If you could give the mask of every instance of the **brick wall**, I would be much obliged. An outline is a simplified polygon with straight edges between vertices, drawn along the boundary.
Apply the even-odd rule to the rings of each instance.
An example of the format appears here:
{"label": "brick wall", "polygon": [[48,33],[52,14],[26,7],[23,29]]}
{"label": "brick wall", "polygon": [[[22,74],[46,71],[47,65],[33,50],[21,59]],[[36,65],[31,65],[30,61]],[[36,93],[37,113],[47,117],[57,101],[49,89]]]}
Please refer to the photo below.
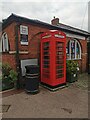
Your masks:
{"label": "brick wall", "polygon": [[[19,41],[18,39],[19,42],[18,42],[20,54],[19,55],[19,59],[23,59],[38,58],[39,60],[40,56],[39,58],[40,54],[40,49],[39,45],[40,47],[41,34],[39,34],[37,33],[43,32],[47,30],[49,30],[42,27],[35,26],[26,24],[22,24],[28,26],[28,31],[29,29],[28,36],[28,41],[29,45],[28,46],[26,45],[21,45],[20,40],[20,29],[18,29],[18,37]],[[16,60],[15,56],[16,48],[15,43],[16,45],[15,40],[15,29],[16,23],[14,22],[11,24],[2,31],[2,33],[5,32],[7,33],[9,41],[10,46],[10,50],[9,52],[11,53],[2,53],[2,61],[3,63],[7,63],[8,62],[11,66],[12,67],[15,69],[16,69]]]}
{"label": "brick wall", "polygon": [[[19,56],[19,59],[25,59],[36,58],[40,59],[40,40],[41,42],[40,34],[37,33],[48,31],[46,30],[49,30],[43,27],[33,25],[29,24],[21,24],[24,25],[28,26],[28,44],[30,45],[26,46],[28,45],[21,45],[20,42],[20,29],[18,30],[19,44],[18,42],[19,47],[19,51],[21,52]],[[15,27],[16,23],[14,21],[13,23],[9,25],[9,26],[5,28],[3,32],[6,32],[8,36],[10,45],[10,50],[11,52],[15,52],[16,51],[15,46]],[[87,55],[87,45],[86,40],[79,40],[80,43],[82,47],[82,59],[80,60],[78,60],[80,68],[81,68],[81,72],[82,72],[86,71]],[[6,62],[10,63],[13,68],[16,69],[16,64],[15,59],[16,61],[15,57],[15,53],[9,54],[5,54],[4,52],[3,57],[4,58],[2,58],[4,62]],[[70,39],[71,38],[67,38],[67,43]]]}
{"label": "brick wall", "polygon": [[24,51],[28,51],[28,54],[20,54],[20,59],[33,58],[38,58],[39,60],[40,48],[41,34],[40,33],[49,30],[42,27],[32,25],[22,24],[28,26],[28,31],[29,29],[28,34],[28,46],[26,45],[21,45],[20,42],[20,31],[19,34],[19,50],[21,51],[26,50]]}
{"label": "brick wall", "polygon": [[[6,32],[8,36],[9,43],[10,49],[10,51],[15,51],[15,30],[14,29],[16,28],[14,28],[16,24],[14,21],[12,24],[11,24],[2,31],[2,35],[4,31],[5,32]],[[2,54],[2,63],[9,63],[13,69],[16,69],[16,63],[15,54],[3,53]]]}
{"label": "brick wall", "polygon": [[14,22],[11,24],[2,31],[2,33],[5,32],[7,33],[9,41],[10,47],[10,51],[15,51],[15,27],[16,23]]}
{"label": "brick wall", "polygon": [[15,55],[11,55],[7,53],[6,55],[6,53],[2,55],[2,63],[8,63],[15,71],[16,69],[16,64]]}

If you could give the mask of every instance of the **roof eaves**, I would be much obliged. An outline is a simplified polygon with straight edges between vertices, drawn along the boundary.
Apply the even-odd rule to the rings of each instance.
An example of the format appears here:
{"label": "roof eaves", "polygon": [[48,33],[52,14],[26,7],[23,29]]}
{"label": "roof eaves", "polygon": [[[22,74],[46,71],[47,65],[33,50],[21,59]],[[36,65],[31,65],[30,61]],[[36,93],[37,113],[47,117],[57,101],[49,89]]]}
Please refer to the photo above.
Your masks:
{"label": "roof eaves", "polygon": [[72,31],[79,33],[84,34],[86,34],[84,35],[89,34],[89,32],[76,28],[71,26],[60,23],[56,25],[62,28],[65,28],[71,31]]}
{"label": "roof eaves", "polygon": [[[79,31],[77,31],[77,29],[70,26],[67,26],[72,28],[74,28],[72,29],[70,29],[63,27],[59,26],[61,25],[58,26],[49,24],[38,20],[35,20],[23,17],[13,14],[11,14],[5,21],[4,23],[3,21],[2,28],[4,28],[9,24],[14,21],[22,23],[24,22],[33,24],[37,25],[41,25],[42,27],[46,27],[50,29],[54,29],[61,30],[68,32],[73,32],[71,33],[78,34],[84,36],[88,36],[89,33],[85,31],[83,31],[79,29]],[[66,26],[68,25],[63,25]],[[74,30],[73,29],[74,29],[76,29]],[[81,31],[81,32],[80,33],[80,31]]]}

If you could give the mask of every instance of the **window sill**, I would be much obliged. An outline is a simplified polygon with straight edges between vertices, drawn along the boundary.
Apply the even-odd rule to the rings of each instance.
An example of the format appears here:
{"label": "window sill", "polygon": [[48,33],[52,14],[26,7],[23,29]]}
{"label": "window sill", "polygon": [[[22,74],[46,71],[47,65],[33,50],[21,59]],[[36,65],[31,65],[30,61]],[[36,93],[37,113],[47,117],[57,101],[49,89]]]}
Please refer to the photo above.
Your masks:
{"label": "window sill", "polygon": [[83,58],[79,58],[77,59],[65,59],[68,60],[81,60]]}
{"label": "window sill", "polygon": [[4,54],[8,54],[9,52],[10,51],[4,52],[3,51],[1,52],[0,53]]}

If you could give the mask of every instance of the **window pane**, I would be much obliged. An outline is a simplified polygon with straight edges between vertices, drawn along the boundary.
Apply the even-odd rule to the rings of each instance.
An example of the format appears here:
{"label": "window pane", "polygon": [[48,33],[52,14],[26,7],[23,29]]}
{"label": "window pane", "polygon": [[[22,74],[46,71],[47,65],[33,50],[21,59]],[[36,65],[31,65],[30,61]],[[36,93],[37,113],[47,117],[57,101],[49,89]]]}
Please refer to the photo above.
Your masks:
{"label": "window pane", "polygon": [[3,53],[4,52],[9,50],[8,37],[6,33],[3,33],[2,38],[3,49]]}
{"label": "window pane", "polygon": [[8,38],[6,41],[6,51],[9,51],[9,47]]}
{"label": "window pane", "polygon": [[80,50],[79,43],[77,41],[76,48],[76,58],[79,59],[80,57]]}
{"label": "window pane", "polygon": [[81,57],[81,47],[78,41],[74,39],[75,40],[70,40],[67,44],[66,52],[67,54],[67,59],[80,59]]}
{"label": "window pane", "polygon": [[4,36],[2,36],[2,38],[3,50],[1,51],[5,52],[5,43]]}
{"label": "window pane", "polygon": [[3,38],[4,42],[5,51],[7,51],[7,43],[8,45],[7,40],[8,42],[7,36],[8,35],[4,34],[4,40]]}
{"label": "window pane", "polygon": [[71,41],[71,59],[75,59],[75,40],[73,41]]}
{"label": "window pane", "polygon": [[67,59],[70,59],[70,40],[67,44],[66,52],[67,56]]}

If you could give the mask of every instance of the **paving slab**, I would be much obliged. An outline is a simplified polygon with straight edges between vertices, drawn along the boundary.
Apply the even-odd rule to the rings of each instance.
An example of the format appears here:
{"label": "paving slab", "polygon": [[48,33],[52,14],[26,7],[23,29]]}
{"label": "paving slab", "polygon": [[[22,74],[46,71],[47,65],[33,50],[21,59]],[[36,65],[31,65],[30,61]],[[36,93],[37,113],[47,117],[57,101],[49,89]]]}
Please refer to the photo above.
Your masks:
{"label": "paving slab", "polygon": [[[40,87],[40,93],[39,93],[35,95],[31,95],[27,94],[24,92],[3,98],[3,104],[8,105],[8,104],[11,105],[8,111],[8,112],[3,113],[3,117],[6,118],[87,118],[88,116],[88,95],[87,91],[82,91],[77,88],[74,88],[73,86],[71,87],[62,89],[55,92],[51,92],[44,88]],[[69,112],[70,111],[72,112]]]}
{"label": "paving slab", "polygon": [[77,84],[75,83],[67,87],[62,89],[60,89],[54,92],[52,92],[40,86],[40,88],[39,86],[40,92],[38,94],[32,95],[28,94],[24,91],[18,94],[14,94],[10,96],[4,97],[2,103],[3,101],[3,105],[10,105],[8,111],[3,113],[3,118],[88,118],[88,91],[87,89],[83,89],[75,85]]}

